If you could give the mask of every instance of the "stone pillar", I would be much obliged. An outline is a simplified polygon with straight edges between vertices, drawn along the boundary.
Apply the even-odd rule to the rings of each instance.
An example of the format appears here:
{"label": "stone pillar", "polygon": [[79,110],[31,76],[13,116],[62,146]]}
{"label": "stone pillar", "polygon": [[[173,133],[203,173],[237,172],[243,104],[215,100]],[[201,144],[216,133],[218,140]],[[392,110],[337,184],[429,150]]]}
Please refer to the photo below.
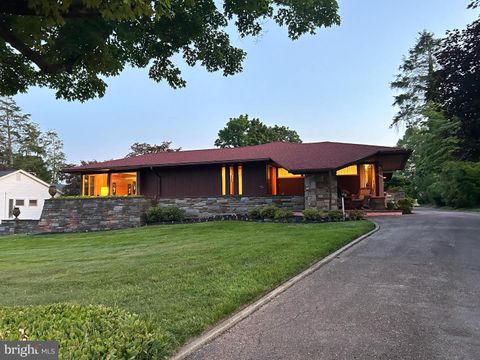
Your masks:
{"label": "stone pillar", "polygon": [[326,173],[305,174],[305,208],[315,208],[323,210],[338,210],[337,195],[337,179],[336,175],[325,172]]}

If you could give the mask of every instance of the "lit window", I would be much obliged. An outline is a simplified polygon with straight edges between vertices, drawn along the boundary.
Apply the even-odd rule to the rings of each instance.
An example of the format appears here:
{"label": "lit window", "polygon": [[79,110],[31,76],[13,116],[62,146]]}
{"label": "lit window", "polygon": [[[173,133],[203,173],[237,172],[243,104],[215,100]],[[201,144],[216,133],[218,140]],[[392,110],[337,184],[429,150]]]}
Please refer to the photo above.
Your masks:
{"label": "lit window", "polygon": [[269,191],[270,195],[277,195],[277,168],[273,166],[269,165],[267,167],[267,178]]}
{"label": "lit window", "polygon": [[357,165],[352,165],[347,167],[346,167],[336,171],[336,175],[339,176],[354,176],[358,175],[358,170]]}
{"label": "lit window", "polygon": [[22,199],[16,199],[15,204],[17,206],[24,206],[25,201]]}
{"label": "lit window", "polygon": [[222,166],[222,172],[221,170],[222,178],[222,196],[226,196],[226,166]]}
{"label": "lit window", "polygon": [[229,189],[230,195],[234,195],[235,193],[235,180],[234,167],[232,164],[229,169],[229,180],[230,178],[229,185]]}
{"label": "lit window", "polygon": [[239,165],[237,171],[238,169],[238,195],[242,195],[243,193],[243,166]]}
{"label": "lit window", "polygon": [[32,207],[37,207],[38,203],[38,202],[35,198],[35,200],[30,199],[29,202],[29,206]]}
{"label": "lit window", "polygon": [[287,170],[283,168],[278,168],[278,178],[302,178],[303,176],[304,175],[295,174],[291,173]]}

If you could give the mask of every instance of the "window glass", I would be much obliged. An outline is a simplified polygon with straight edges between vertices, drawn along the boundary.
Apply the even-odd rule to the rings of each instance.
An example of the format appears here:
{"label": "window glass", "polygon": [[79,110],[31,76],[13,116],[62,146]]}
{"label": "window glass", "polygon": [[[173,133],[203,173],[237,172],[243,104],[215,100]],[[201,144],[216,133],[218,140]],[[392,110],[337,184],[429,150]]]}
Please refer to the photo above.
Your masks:
{"label": "window glass", "polygon": [[238,177],[237,175],[238,181],[238,195],[242,195],[243,193],[243,166],[239,165],[237,169]]}
{"label": "window glass", "polygon": [[235,193],[235,178],[234,167],[232,164],[229,169],[229,191],[230,195],[234,195]]}
{"label": "window glass", "polygon": [[222,166],[221,172],[222,180],[222,196],[226,196],[226,166]]}
{"label": "window glass", "polygon": [[339,176],[354,176],[358,175],[358,169],[357,165],[352,165],[347,167],[346,167],[336,171],[336,175]]}
{"label": "window glass", "polygon": [[25,201],[22,199],[16,199],[15,204],[17,206],[24,206]]}
{"label": "window glass", "polygon": [[283,168],[278,168],[278,179],[285,178],[301,178],[304,176],[300,174],[295,174],[291,173],[287,170]]}
{"label": "window glass", "polygon": [[35,199],[30,199],[29,202],[29,206],[32,207],[36,207],[38,205],[38,201]]}

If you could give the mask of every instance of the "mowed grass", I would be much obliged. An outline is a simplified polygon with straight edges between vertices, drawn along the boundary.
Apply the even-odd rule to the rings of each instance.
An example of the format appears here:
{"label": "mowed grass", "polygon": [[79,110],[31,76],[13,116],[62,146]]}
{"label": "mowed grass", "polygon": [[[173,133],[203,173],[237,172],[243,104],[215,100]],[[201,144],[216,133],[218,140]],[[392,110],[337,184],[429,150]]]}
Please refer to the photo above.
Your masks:
{"label": "mowed grass", "polygon": [[225,221],[183,225],[155,226],[118,231],[40,236],[18,236],[0,237],[0,305],[22,305],[67,302],[82,304],[101,304],[123,308],[140,315],[154,324],[170,351],[175,350],[190,337],[198,334],[236,309],[260,296],[313,263],[373,228],[373,224],[367,221],[321,224],[291,224],[236,222]]}

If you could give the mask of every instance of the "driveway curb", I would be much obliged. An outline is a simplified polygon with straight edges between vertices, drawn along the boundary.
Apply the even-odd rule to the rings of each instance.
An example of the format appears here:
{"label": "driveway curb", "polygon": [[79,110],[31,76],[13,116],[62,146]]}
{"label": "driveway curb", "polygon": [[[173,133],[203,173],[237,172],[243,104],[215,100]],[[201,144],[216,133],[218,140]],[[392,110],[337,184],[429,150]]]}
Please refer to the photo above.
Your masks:
{"label": "driveway curb", "polygon": [[374,229],[347,244],[333,253],[315,263],[298,275],[288,280],[258,300],[242,309],[228,318],[222,321],[217,325],[205,333],[194,339],[181,348],[170,360],[182,360],[204,345],[210,342],[258,310],[279,295],[301,280],[308,276],[330,262],[341,254],[373,234],[379,230],[379,226],[376,222],[372,221],[376,225]]}

